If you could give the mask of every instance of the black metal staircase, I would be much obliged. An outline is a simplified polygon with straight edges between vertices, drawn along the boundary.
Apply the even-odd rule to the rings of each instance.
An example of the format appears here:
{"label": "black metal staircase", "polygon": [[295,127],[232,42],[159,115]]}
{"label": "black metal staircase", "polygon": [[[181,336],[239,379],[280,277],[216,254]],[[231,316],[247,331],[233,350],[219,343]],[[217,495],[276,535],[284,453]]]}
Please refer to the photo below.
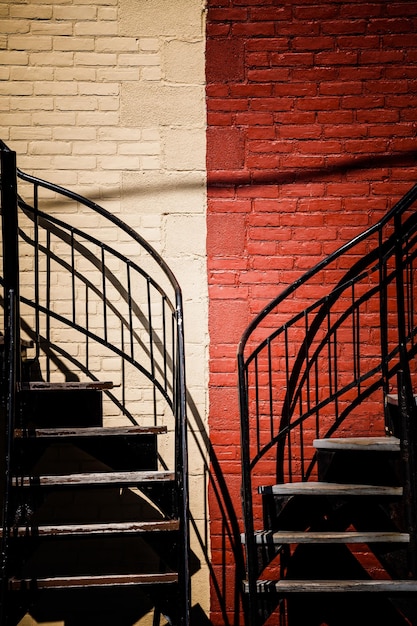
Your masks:
{"label": "black metal staircase", "polygon": [[98,205],[74,193],[16,170],[16,154],[1,142],[1,156],[4,332],[1,338],[2,379],[1,440],[4,448],[1,485],[3,508],[1,537],[2,553],[1,626],[16,626],[26,613],[41,621],[61,620],[68,626],[92,624],[128,626],[153,611],[153,624],[189,625],[190,599],[186,412],[182,293],[170,269],[150,245],[122,221]]}
{"label": "black metal staircase", "polygon": [[242,485],[246,579],[243,584],[247,625],[276,624],[283,626],[336,626],[380,624],[391,626],[417,624],[417,493],[417,447],[416,370],[417,294],[416,290],[417,226],[417,185],[378,223],[335,252],[289,286],[259,314],[243,335],[238,351],[243,476]]}

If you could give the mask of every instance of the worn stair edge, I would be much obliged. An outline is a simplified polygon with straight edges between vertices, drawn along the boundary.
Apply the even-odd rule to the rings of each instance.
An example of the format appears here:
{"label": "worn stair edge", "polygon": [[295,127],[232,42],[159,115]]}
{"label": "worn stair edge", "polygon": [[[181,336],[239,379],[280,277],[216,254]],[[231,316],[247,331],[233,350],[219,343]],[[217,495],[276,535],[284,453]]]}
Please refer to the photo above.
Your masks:
{"label": "worn stair edge", "polygon": [[260,494],[284,495],[288,496],[293,495],[313,495],[336,496],[388,496],[401,497],[403,493],[402,487],[392,486],[382,486],[355,484],[345,484],[307,481],[303,482],[286,483],[266,486],[260,486],[258,489]]}
{"label": "worn stair edge", "polygon": [[42,487],[65,486],[75,486],[86,485],[90,486],[107,485],[135,485],[143,483],[156,482],[164,482],[173,481],[175,477],[175,473],[170,471],[139,471],[125,472],[122,471],[118,472],[98,472],[61,475],[25,476],[21,477],[17,476],[13,476],[12,487]]}
{"label": "worn stair edge", "polygon": [[400,452],[400,441],[397,437],[384,436],[379,437],[359,437],[333,438],[317,439],[313,440],[313,445],[316,449],[333,451],[340,450],[365,451],[373,451],[396,452]]}
{"label": "worn stair edge", "polygon": [[[12,527],[10,530],[10,537],[43,537],[78,536],[86,535],[90,536],[101,535],[112,535],[121,533],[133,534],[138,533],[157,532],[167,532],[179,530],[179,519],[173,519],[171,520],[160,520],[141,522],[114,522],[91,524],[76,524],[34,525]],[[0,539],[3,535],[3,531],[0,529]]]}
{"label": "worn stair edge", "polygon": [[[254,536],[256,545],[274,545],[296,543],[344,543],[348,544],[357,543],[410,543],[410,535],[407,533],[393,532],[383,532],[333,531],[276,531],[257,531]],[[243,532],[241,538],[242,543],[246,544],[246,538]]]}
{"label": "worn stair edge", "polygon": [[[390,393],[386,395],[386,403],[394,406],[398,406],[398,393]],[[417,405],[417,394],[413,394],[414,399]]]}
{"label": "worn stair edge", "polygon": [[82,382],[78,381],[60,382],[29,381],[31,382],[20,382],[20,390],[25,391],[41,391],[72,390],[102,390],[111,389],[115,386],[113,382],[109,381],[86,381]]}
{"label": "worn stair edge", "polygon": [[[384,593],[389,595],[393,595],[399,593],[417,593],[417,580],[295,580],[283,579],[281,580],[258,580],[256,583],[258,593],[276,593],[281,594],[314,593]],[[249,584],[244,580],[243,587],[245,593],[249,593]]]}
{"label": "worn stair edge", "polygon": [[166,434],[167,430],[167,426],[134,426],[108,427],[91,427],[69,428],[32,428],[14,429],[14,435],[16,439],[53,438],[68,438],[95,437],[129,436]]}
{"label": "worn stair edge", "polygon": [[143,574],[115,574],[83,576],[65,576],[42,578],[20,578],[14,577],[9,579],[8,586],[9,591],[16,591],[50,589],[74,589],[92,587],[113,587],[145,585],[167,583],[178,583],[178,572],[163,572],[165,573]]}

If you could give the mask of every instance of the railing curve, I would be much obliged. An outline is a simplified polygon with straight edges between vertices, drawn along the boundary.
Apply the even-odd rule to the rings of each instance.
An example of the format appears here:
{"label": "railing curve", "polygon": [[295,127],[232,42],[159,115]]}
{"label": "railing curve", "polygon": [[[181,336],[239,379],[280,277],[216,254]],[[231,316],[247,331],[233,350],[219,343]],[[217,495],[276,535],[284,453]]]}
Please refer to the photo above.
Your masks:
{"label": "railing curve", "polygon": [[[0,279],[4,289],[3,304],[7,305],[10,285],[18,295],[19,335],[33,341],[35,354],[30,361],[40,362],[43,380],[101,380],[115,377],[113,389],[106,391],[104,415],[109,425],[125,422],[147,425],[167,423],[169,431],[174,433],[175,445],[158,458],[162,467],[174,466],[180,490],[179,515],[182,521],[184,581],[189,579],[188,480],[187,426],[183,299],[181,288],[172,270],[156,250],[135,230],[100,205],[74,192],[26,173],[16,167],[16,154],[0,139],[2,163],[2,220],[3,272]],[[33,375],[29,362],[17,378]],[[17,267],[11,267],[10,258],[15,258]],[[15,201],[9,190],[14,186]],[[189,589],[185,603],[189,606]]]}
{"label": "railing curve", "polygon": [[[257,553],[253,538],[254,531],[263,527],[263,510],[257,486],[298,480],[305,481],[317,475],[313,439],[331,436],[338,429],[353,435],[379,433],[375,415],[383,409],[385,396],[396,384],[396,377],[405,357],[409,363],[416,352],[417,319],[415,306],[416,300],[417,215],[417,188],[416,184],[380,221],[321,261],[284,290],[264,308],[243,333],[237,350],[241,428],[243,509],[250,594],[255,595],[255,579],[258,574]],[[398,298],[404,303],[404,307],[398,307]],[[387,420],[384,428],[389,431],[390,426]]]}

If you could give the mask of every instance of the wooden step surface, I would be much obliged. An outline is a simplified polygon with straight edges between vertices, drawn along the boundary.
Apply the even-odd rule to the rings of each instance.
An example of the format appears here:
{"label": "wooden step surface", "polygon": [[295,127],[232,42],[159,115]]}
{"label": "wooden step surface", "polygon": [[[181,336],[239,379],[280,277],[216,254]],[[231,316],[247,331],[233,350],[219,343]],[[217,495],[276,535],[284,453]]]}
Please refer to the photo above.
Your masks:
{"label": "wooden step surface", "polygon": [[[417,593],[417,580],[293,580],[283,579],[278,581],[270,580],[257,580],[257,589],[258,593],[277,593],[281,594],[304,593],[381,593],[389,594],[406,593]],[[244,580],[244,592],[248,594],[249,588],[248,583]]]}
{"label": "wooden step surface", "polygon": [[69,428],[40,428],[18,429],[14,429],[14,435],[16,439],[51,438],[55,438],[59,439],[64,438],[102,437],[110,437],[119,436],[123,437],[143,435],[155,435],[167,433],[167,426],[141,426],[129,425],[131,426],[113,427],[91,427]]}
{"label": "wooden step surface", "polygon": [[75,589],[97,587],[114,587],[168,583],[174,583],[178,582],[178,572],[161,572],[163,573],[117,574],[82,576],[65,576],[33,578],[20,578],[14,577],[8,580],[8,587],[9,591],[20,591],[32,589],[44,590],[47,589]]}
{"label": "wooden step surface", "polygon": [[[101,535],[131,534],[153,532],[170,532],[179,530],[179,519],[170,519],[168,520],[115,522],[99,523],[92,524],[88,523],[82,524],[51,524],[33,525],[13,527],[11,530],[11,537],[49,537],[80,536],[88,535],[89,536]],[[0,539],[3,535],[3,531],[0,528]]]}
{"label": "wooden step surface", "polygon": [[33,487],[80,486],[117,485],[133,486],[144,483],[161,482],[166,482],[173,481],[175,477],[175,473],[170,471],[121,471],[119,472],[102,472],[78,473],[63,475],[20,476],[13,476],[12,483],[12,487]]}
{"label": "wooden step surface", "polygon": [[[408,533],[392,532],[381,532],[335,531],[259,531],[255,533],[255,541],[257,545],[269,545],[309,543],[344,543],[348,544],[359,543],[367,544],[372,543],[409,543],[410,537]],[[243,533],[241,536],[242,543],[247,542]]]}
{"label": "wooden step surface", "polygon": [[307,481],[264,486],[259,487],[259,494],[285,495],[283,496],[300,495],[343,496],[389,496],[400,497],[403,493],[402,487],[392,486],[382,486],[355,484],[344,484],[314,481]]}
{"label": "wooden step surface", "polygon": [[101,390],[112,389],[114,386],[113,382],[109,381],[85,381],[55,382],[33,381],[25,382],[20,383],[20,390],[25,391],[36,391],[79,390]]}
{"label": "wooden step surface", "polygon": [[[386,395],[386,403],[394,406],[398,406],[398,394],[396,393],[390,393]],[[417,394],[413,394],[414,399],[416,402],[417,404]]]}
{"label": "wooden step surface", "polygon": [[384,436],[379,437],[358,437],[336,438],[315,439],[313,442],[313,446],[318,450],[341,451],[347,450],[356,451],[373,451],[396,452],[400,452],[400,441],[397,437]]}

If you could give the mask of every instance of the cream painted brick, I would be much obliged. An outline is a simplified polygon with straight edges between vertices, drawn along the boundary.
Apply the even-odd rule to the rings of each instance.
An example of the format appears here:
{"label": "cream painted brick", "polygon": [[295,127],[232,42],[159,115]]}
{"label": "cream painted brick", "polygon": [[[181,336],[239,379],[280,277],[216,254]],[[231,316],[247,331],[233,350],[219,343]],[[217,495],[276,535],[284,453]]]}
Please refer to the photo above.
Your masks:
{"label": "cream painted brick", "polygon": [[0,18],[5,18],[9,16],[9,5],[3,4],[4,5],[0,5]]}
{"label": "cream painted brick", "polygon": [[67,126],[69,125],[74,126],[76,122],[76,117],[74,112],[54,112],[56,111],[46,114],[44,113],[34,113],[32,117],[33,122],[35,125],[46,126]]}
{"label": "cream painted brick", "polygon": [[5,35],[1,35],[3,36],[0,36],[0,49],[6,50],[7,48],[8,37],[5,36]]}
{"label": "cream painted brick", "polygon": [[188,170],[199,169],[204,171],[205,167],[205,136],[200,129],[171,129],[165,133],[164,147],[165,145],[165,164],[167,169],[176,171],[181,170]]}
{"label": "cream painted brick", "polygon": [[[150,2],[135,3],[130,0],[120,0],[119,4],[120,8],[119,18],[120,22],[120,34],[127,35],[152,36],[156,37],[169,36],[190,36],[201,35],[203,22],[202,17],[204,6],[204,0],[200,2],[185,0],[178,0],[171,2],[164,0],[154,0]],[[154,19],[157,14],[158,18]]]}
{"label": "cream painted brick", "polygon": [[141,167],[145,170],[154,170],[158,169],[158,171],[161,167],[160,159],[156,157],[148,156],[144,156],[142,157],[141,158]]}
{"label": "cream painted brick", "polygon": [[91,192],[94,198],[96,186],[100,185],[104,188],[108,186],[113,186],[119,188],[120,185],[121,175],[119,171],[107,171],[103,172],[97,171],[89,171],[78,172],[78,183],[81,185],[86,186],[86,197],[90,197],[89,193]]}
{"label": "cream painted brick", "polygon": [[43,6],[37,3],[22,4],[16,3],[11,3],[10,8],[10,14],[11,18],[21,18],[41,20],[50,20],[52,17],[52,6]]}
{"label": "cream painted brick", "polygon": [[70,52],[57,52],[56,51],[49,53],[30,53],[30,64],[35,66],[37,65],[44,66],[42,65],[48,66],[59,67],[72,66],[74,61],[74,53]]}
{"label": "cream painted brick", "polygon": [[53,11],[53,16],[55,20],[73,20],[77,21],[84,20],[95,20],[97,16],[97,8],[92,1],[89,6],[54,6]]}
{"label": "cream painted brick", "polygon": [[93,51],[95,48],[95,42],[94,38],[80,37],[54,37],[53,42],[53,49],[61,51]]}
{"label": "cream painted brick", "polygon": [[145,51],[159,51],[160,47],[160,40],[157,38],[153,38],[143,37],[145,38],[140,38],[139,43],[140,50]]}
{"label": "cream painted brick", "polygon": [[131,142],[129,143],[124,143],[119,145],[118,152],[122,155],[159,155],[160,151],[160,144],[156,142]]}
{"label": "cream painted brick", "polygon": [[177,83],[200,84],[204,83],[204,75],[202,75],[201,68],[204,63],[204,49],[200,41],[192,42],[174,40],[165,42],[163,50],[163,64],[166,81]]}
{"label": "cream painted brick", "polygon": [[142,76],[143,80],[150,81],[157,81],[161,80],[162,76],[162,71],[160,67],[144,67],[142,70]]}
{"label": "cream painted brick", "polygon": [[[127,126],[134,126],[155,127],[161,125],[180,125],[186,122],[187,126],[202,123],[201,115],[204,113],[202,88],[197,86],[176,86],[145,84],[141,85],[139,93],[137,85],[128,83],[122,84],[121,123]],[[140,106],[138,106],[138,96],[140,96]],[[201,106],[195,105],[201,102]]]}
{"label": "cream painted brick", "polygon": [[27,66],[29,61],[29,57],[28,53],[21,51],[11,51],[13,52],[8,51],[7,54],[7,61],[10,66],[17,65]]}
{"label": "cream painted brick", "polygon": [[[29,156],[19,151],[19,166],[22,170],[26,171],[47,170],[52,170],[52,157],[45,155],[40,160],[39,156]],[[50,173],[48,171],[48,179]],[[42,176],[45,177],[45,174]]]}
{"label": "cream painted brick", "polygon": [[99,7],[98,10],[98,20],[117,20],[118,15],[118,11],[117,7]]}
{"label": "cream painted brick", "polygon": [[9,43],[9,50],[20,50],[31,51],[29,50],[47,51],[52,49],[52,37],[46,36],[41,36],[35,37],[27,35],[28,36],[14,36],[12,35],[8,37]]}
{"label": "cream painted brick", "polygon": [[152,128],[154,129],[144,129],[142,132],[142,136],[143,140],[154,141],[159,141],[161,137],[161,135],[158,129]]}
{"label": "cream painted brick", "polygon": [[0,111],[4,111],[6,112],[10,111],[13,107],[12,106],[13,99],[9,96],[6,95],[6,96],[1,99],[0,104]]}
{"label": "cream painted brick", "polygon": [[30,22],[23,20],[11,20],[8,19],[4,20],[0,20],[0,33],[12,34],[15,33],[28,33],[30,30]]}
{"label": "cream painted brick", "polygon": [[134,129],[118,127],[109,127],[107,128],[100,128],[98,131],[98,137],[100,140],[123,141],[127,140],[136,141],[141,140],[143,135],[143,139],[147,139],[144,134],[140,129]]}
{"label": "cream painted brick", "polygon": [[108,97],[104,96],[99,98],[98,103],[99,107],[98,107],[100,111],[118,111],[120,107],[120,101],[118,97]]}
{"label": "cream painted brick", "polygon": [[90,128],[66,127],[58,128],[53,128],[53,135],[55,139],[62,140],[74,140],[81,139],[85,141],[94,141],[96,138],[96,129],[92,127]]}
{"label": "cream painted brick", "polygon": [[96,40],[96,52],[134,52],[138,51],[139,47],[138,41],[136,38],[120,37],[117,38],[113,37],[110,38],[106,37],[102,37]]}
{"label": "cream painted brick", "polygon": [[31,124],[32,119],[32,115],[27,113],[21,113],[23,112],[16,113],[2,113],[0,117],[0,125],[8,127],[19,126],[27,126]]}
{"label": "cream painted brick", "polygon": [[33,111],[41,110],[46,111],[52,111],[54,107],[54,103],[52,98],[42,97],[24,97],[19,99],[15,98],[14,101],[13,109],[17,110],[28,111],[28,110]]}
{"label": "cream painted brick", "polygon": [[84,95],[99,95],[103,96],[108,95],[118,95],[120,91],[120,85],[117,83],[99,83],[95,82],[93,83],[87,82],[89,83],[79,83],[78,86],[80,94]]}
{"label": "cream painted brick", "polygon": [[9,80],[10,76],[10,69],[7,67],[3,67],[5,66],[1,67],[0,68],[0,80],[4,81]]}
{"label": "cream painted brick", "polygon": [[132,212],[165,214],[166,213],[175,213],[204,214],[206,191],[205,174],[198,172],[185,172],[180,174],[164,172],[153,172],[123,173],[123,192],[126,196],[126,209],[130,208]]}
{"label": "cream painted brick", "polygon": [[159,65],[160,61],[159,54],[144,54],[139,53],[135,54],[119,54],[118,59],[118,63],[122,66],[152,66]]}
{"label": "cream painted brick", "polygon": [[117,61],[117,57],[116,54],[100,53],[94,53],[96,52],[88,53],[76,52],[74,55],[74,62],[76,65],[91,66],[107,66],[116,65]]}
{"label": "cream painted brick", "polygon": [[0,94],[4,95],[19,96],[31,96],[34,92],[33,84],[26,82],[17,82],[11,81],[9,82],[0,82]]}
{"label": "cream painted brick", "polygon": [[50,21],[44,22],[33,21],[31,24],[31,34],[35,35],[39,35],[46,34],[53,36],[72,36],[73,32],[73,23],[59,23]]}
{"label": "cream painted brick", "polygon": [[140,165],[139,157],[119,156],[115,158],[99,158],[99,166],[103,169],[107,169],[114,170],[112,169],[121,170],[138,170]]}
{"label": "cream painted brick", "polygon": [[[34,71],[32,67],[12,67],[10,71],[11,73],[11,79],[14,81],[28,81],[33,82],[34,78]],[[36,67],[36,78],[37,82],[50,81],[53,79],[54,74],[54,70],[51,68],[40,67],[42,68]]]}
{"label": "cream painted brick", "polygon": [[62,95],[73,96],[78,93],[78,87],[76,83],[67,81],[66,82],[62,82],[36,81],[34,85],[34,91],[35,95]]}
{"label": "cream painted brick", "polygon": [[77,97],[71,97],[67,98],[63,97],[56,97],[55,102],[55,106],[57,110],[80,111],[92,111],[97,110],[98,106],[97,98],[93,97],[83,96]]}
{"label": "cream painted brick", "polygon": [[52,161],[54,169],[68,169],[77,170],[88,169],[92,169],[96,167],[97,162],[95,157],[87,156],[55,156]]}
{"label": "cream painted brick", "polygon": [[107,69],[97,68],[97,80],[102,81],[108,81],[113,82],[118,80],[121,83],[129,81],[134,82],[138,82],[140,75],[140,70],[137,68],[105,68]]}
{"label": "cream painted brick", "polygon": [[69,68],[71,69],[63,68],[57,68],[55,71],[55,76],[56,80],[61,81],[94,81],[96,78],[96,73],[95,69],[87,68]]}
{"label": "cream painted brick", "polygon": [[72,145],[73,149],[73,154],[94,155],[113,155],[117,153],[117,142],[103,142],[81,141],[74,141]]}
{"label": "cream painted brick", "polygon": [[48,128],[45,128],[29,126],[20,128],[18,127],[10,129],[10,135],[12,139],[42,140],[51,140],[52,136],[52,130]]}
{"label": "cream painted brick", "polygon": [[104,126],[102,125],[111,126],[116,126],[119,120],[119,113],[109,112],[92,112],[94,113],[86,112],[81,112],[77,114],[77,124],[83,126]]}
{"label": "cream painted brick", "polygon": [[113,21],[101,22],[93,21],[95,22],[84,22],[75,24],[74,31],[75,35],[83,35],[106,36],[117,35],[117,22]]}
{"label": "cream painted brick", "polygon": [[29,142],[29,154],[48,155],[59,154],[71,154],[72,147],[71,143],[60,142],[56,141],[52,142],[48,141],[39,142]]}

